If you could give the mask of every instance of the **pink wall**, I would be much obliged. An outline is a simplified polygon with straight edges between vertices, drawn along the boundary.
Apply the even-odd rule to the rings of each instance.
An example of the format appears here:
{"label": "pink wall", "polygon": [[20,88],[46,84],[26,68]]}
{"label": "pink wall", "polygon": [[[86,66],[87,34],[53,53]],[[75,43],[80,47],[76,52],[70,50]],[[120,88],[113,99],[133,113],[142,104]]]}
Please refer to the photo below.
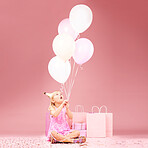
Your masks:
{"label": "pink wall", "polygon": [[49,101],[47,97],[43,95],[43,91],[51,92],[60,88],[59,84],[50,77],[47,67],[49,61],[54,55],[52,48],[52,42],[57,33],[57,28],[59,23],[62,19],[67,18],[70,11],[73,6],[80,3],[86,4],[92,9],[94,16],[93,22],[90,28],[80,36],[88,38],[92,41],[95,47],[94,55],[90,61],[83,65],[84,70],[80,71],[77,76],[70,100],[70,106],[73,111],[75,104],[83,104],[86,110],[90,112],[92,104],[100,106],[104,104],[108,107],[108,111],[114,113],[114,133],[122,133],[140,133],[148,132],[148,83],[148,45],[147,41],[148,37],[148,4],[147,0],[87,0],[41,0],[43,1],[35,0],[2,0],[0,7],[0,48],[1,52],[0,57],[0,89],[1,93],[0,102],[0,134],[11,134],[15,135],[20,134],[24,135],[44,134],[45,126],[45,113],[47,112]]}

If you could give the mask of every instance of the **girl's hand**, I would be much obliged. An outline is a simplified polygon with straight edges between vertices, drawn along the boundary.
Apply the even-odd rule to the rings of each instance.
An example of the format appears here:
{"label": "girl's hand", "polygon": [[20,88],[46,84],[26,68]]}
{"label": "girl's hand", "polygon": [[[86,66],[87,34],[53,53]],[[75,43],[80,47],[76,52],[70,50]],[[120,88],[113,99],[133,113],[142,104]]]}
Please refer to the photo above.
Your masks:
{"label": "girl's hand", "polygon": [[66,109],[69,109],[69,103],[68,103],[65,105]]}
{"label": "girl's hand", "polygon": [[62,104],[63,107],[67,105],[66,104],[68,103],[68,100],[64,100]]}

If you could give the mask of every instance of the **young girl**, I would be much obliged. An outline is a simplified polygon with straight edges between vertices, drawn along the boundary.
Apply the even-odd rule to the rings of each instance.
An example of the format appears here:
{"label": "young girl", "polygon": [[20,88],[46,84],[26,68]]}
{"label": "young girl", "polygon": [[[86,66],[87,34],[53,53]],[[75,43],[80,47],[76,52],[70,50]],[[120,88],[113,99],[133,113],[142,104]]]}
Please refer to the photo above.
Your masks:
{"label": "young girl", "polygon": [[86,141],[86,139],[84,136],[78,137],[80,136],[80,132],[75,130],[71,130],[66,119],[66,117],[67,115],[69,119],[72,119],[73,117],[72,113],[69,108],[69,105],[68,100],[64,100],[64,98],[61,92],[60,91],[56,91],[52,93],[48,93],[44,92],[50,99],[50,105],[48,109],[50,112],[50,124],[48,134],[48,136],[51,141],[51,143],[60,142],[80,143],[82,143]]}

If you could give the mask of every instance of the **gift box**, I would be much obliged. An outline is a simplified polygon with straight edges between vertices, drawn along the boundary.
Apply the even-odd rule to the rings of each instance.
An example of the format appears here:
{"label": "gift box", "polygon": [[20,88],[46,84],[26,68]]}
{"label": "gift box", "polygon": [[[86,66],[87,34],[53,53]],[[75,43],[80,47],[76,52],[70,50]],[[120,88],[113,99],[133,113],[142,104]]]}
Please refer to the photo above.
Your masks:
{"label": "gift box", "polygon": [[81,130],[81,123],[74,123],[74,129],[77,130]]}
{"label": "gift box", "polygon": [[75,110],[75,112],[73,112],[73,118],[72,129],[75,130],[81,131],[80,132],[80,136],[83,136],[87,137],[86,122],[86,112],[84,112],[84,107],[81,105],[76,105]]}
{"label": "gift box", "polygon": [[86,130],[86,112],[84,112],[84,107],[81,105],[76,105],[75,108],[75,112],[71,112],[73,113],[73,118],[72,129],[79,130]]}
{"label": "gift box", "polygon": [[72,129],[79,130],[86,130],[86,123],[74,123],[73,121],[72,125]]}
{"label": "gift box", "polygon": [[87,130],[79,130],[80,132],[80,136],[84,136],[87,137]]}
{"label": "gift box", "polygon": [[[108,113],[107,110],[107,108],[105,105],[101,106],[99,110],[99,107],[95,106],[92,107],[92,111],[91,113],[87,113],[87,136],[90,137],[109,137],[113,136],[113,115],[112,113]],[[107,112],[103,113],[101,111],[101,109],[104,107],[106,111]],[[94,113],[94,108],[97,108],[98,109],[98,113]]]}
{"label": "gift box", "polygon": [[82,130],[86,130],[86,123],[81,123],[81,128]]}

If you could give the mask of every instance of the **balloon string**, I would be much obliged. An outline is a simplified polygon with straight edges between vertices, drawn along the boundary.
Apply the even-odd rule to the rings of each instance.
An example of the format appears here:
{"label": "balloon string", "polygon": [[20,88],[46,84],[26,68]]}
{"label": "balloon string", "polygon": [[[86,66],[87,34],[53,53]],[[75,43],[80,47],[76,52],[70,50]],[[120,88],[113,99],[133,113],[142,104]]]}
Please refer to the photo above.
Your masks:
{"label": "balloon string", "polygon": [[[75,62],[74,60],[73,66],[73,70],[72,77],[73,75],[75,66]],[[71,81],[72,83],[72,78]]]}
{"label": "balloon string", "polygon": [[79,39],[80,38],[80,34],[78,34],[77,39],[76,37],[75,41]]}
{"label": "balloon string", "polygon": [[[68,96],[67,88],[68,86],[67,87],[68,83],[67,85],[68,81],[68,79],[63,85],[63,87],[65,92],[66,100]],[[66,69],[65,67],[65,71],[66,73]],[[64,84],[65,84],[65,85],[64,86]]]}
{"label": "balloon string", "polygon": [[72,83],[72,80],[75,78],[73,78],[75,66],[75,61],[73,59],[73,66],[72,75],[70,88],[69,93],[69,97],[70,95]]}
{"label": "balloon string", "polygon": [[67,92],[65,87],[63,82],[63,84],[62,85],[65,93],[66,99],[67,97]]}
{"label": "balloon string", "polygon": [[73,60],[74,62],[73,58],[71,58],[72,71],[71,78],[70,79],[69,86],[68,99],[69,101],[70,94],[70,90],[72,81],[74,70],[75,65],[73,61],[72,63]]}
{"label": "balloon string", "polygon": [[[67,100],[69,100],[69,97],[70,85],[72,72],[72,70],[71,68],[71,73],[67,81],[68,81],[68,89],[67,87],[68,91],[68,95]],[[72,62],[71,57],[69,61],[71,66],[72,67]]]}
{"label": "balloon string", "polygon": [[68,97],[68,101],[70,96],[70,91],[72,83],[73,76],[75,65],[75,61],[73,60],[74,61],[72,65],[72,61],[71,59],[72,71],[71,78],[70,79],[69,86]]}
{"label": "balloon string", "polygon": [[78,36],[78,40],[80,37],[80,33]]}
{"label": "balloon string", "polygon": [[75,81],[76,76],[76,74],[77,76],[79,65],[76,70],[75,76],[72,84],[71,88],[71,90]]}
{"label": "balloon string", "polygon": [[63,92],[63,84],[61,84],[60,91]]}
{"label": "balloon string", "polygon": [[69,94],[69,98],[70,97],[71,91],[73,87],[77,73],[78,73],[79,65],[76,70],[74,78],[72,83],[71,86]]}
{"label": "balloon string", "polygon": [[[69,100],[70,85],[71,79],[69,75],[68,84],[68,95],[67,100]],[[72,60],[71,59],[73,58],[70,58],[69,63],[70,61],[70,65],[72,65]],[[72,72],[73,74],[73,69]],[[72,75],[72,74],[71,73],[71,75]]]}

